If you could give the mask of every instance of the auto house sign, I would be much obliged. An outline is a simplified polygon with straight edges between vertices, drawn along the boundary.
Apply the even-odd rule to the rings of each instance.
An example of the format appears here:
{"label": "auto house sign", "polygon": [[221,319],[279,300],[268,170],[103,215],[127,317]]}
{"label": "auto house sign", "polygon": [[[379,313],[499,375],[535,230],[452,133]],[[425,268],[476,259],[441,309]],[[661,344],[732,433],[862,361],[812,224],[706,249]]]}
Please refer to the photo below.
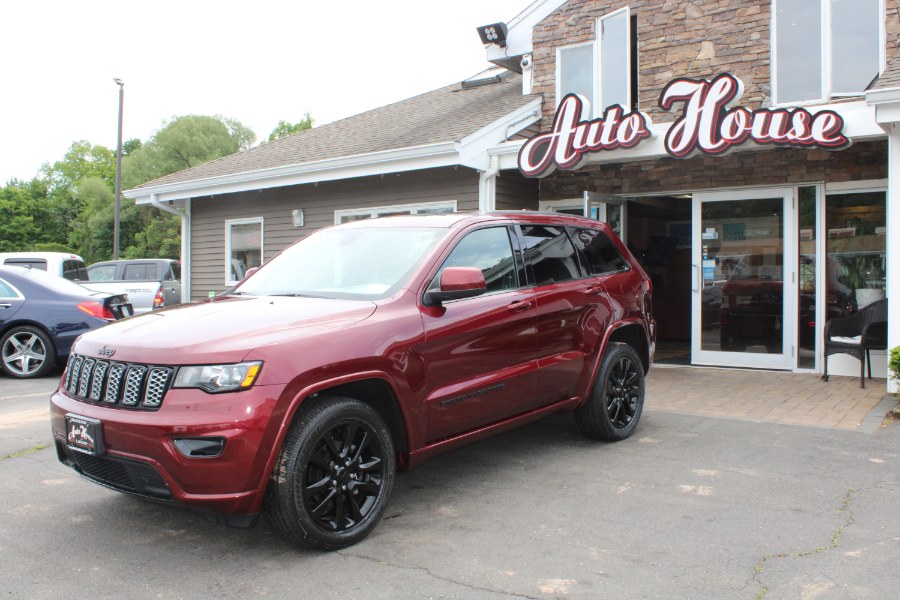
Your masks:
{"label": "auto house sign", "polygon": [[[743,83],[734,75],[725,73],[710,80],[685,78],[674,79],[665,86],[658,101],[659,108],[668,111],[681,110],[664,138],[665,153],[676,158],[684,158],[700,154],[719,156],[742,144],[752,142],[761,145],[839,150],[848,147],[851,142],[843,133],[844,121],[840,115],[830,109],[812,113],[803,108],[764,108],[753,110],[737,105],[743,93]],[[634,147],[652,136],[650,117],[639,111],[626,112],[619,104],[607,107],[602,117],[591,120],[581,120],[587,103],[576,94],[567,94],[558,106],[551,130],[529,138],[518,152],[518,168],[525,176],[535,178],[542,177],[556,170],[576,170],[591,153]]]}

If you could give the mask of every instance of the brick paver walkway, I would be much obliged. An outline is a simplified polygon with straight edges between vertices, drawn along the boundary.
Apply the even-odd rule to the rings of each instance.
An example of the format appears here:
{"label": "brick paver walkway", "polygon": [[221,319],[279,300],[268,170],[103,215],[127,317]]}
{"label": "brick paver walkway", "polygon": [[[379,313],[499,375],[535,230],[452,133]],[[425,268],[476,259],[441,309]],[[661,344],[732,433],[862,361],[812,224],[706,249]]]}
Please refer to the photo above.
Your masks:
{"label": "brick paver walkway", "polygon": [[858,378],[832,376],[827,383],[819,375],[798,373],[733,369],[693,368],[671,368],[654,366],[648,375],[645,409],[649,411],[663,411],[766,422],[857,430],[865,423],[878,423],[896,403],[893,397],[886,397],[886,383],[884,379],[867,380],[865,389],[860,388]]}

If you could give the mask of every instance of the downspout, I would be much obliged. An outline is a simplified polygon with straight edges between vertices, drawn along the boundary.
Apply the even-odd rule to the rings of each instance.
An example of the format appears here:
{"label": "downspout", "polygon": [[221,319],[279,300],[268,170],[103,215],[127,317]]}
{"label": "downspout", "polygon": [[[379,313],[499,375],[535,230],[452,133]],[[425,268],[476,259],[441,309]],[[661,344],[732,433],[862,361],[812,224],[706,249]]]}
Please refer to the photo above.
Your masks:
{"label": "downspout", "polygon": [[490,161],[490,165],[488,169],[480,174],[479,187],[479,211],[492,211],[496,210],[496,178],[500,170],[499,165],[499,157],[496,155],[492,155]]}
{"label": "downspout", "polygon": [[151,205],[167,213],[177,216],[181,219],[181,300],[183,304],[191,301],[191,256],[190,252],[191,242],[191,199],[185,199],[185,205],[184,209],[177,209],[167,205],[160,203],[156,194],[150,194],[150,201]]}

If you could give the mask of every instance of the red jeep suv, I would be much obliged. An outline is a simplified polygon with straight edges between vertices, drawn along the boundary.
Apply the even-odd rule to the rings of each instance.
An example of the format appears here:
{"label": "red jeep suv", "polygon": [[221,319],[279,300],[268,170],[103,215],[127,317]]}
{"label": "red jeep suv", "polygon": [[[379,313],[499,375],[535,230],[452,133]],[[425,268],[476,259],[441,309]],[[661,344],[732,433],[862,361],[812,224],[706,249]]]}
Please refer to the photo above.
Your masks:
{"label": "red jeep suv", "polygon": [[295,243],[228,292],[206,302],[188,304],[127,319],[84,335],[75,343],[57,392],[52,397],[52,431],[60,460],[94,482],[127,493],[197,509],[228,525],[250,526],[265,505],[275,527],[289,539],[329,551],[358,542],[374,528],[385,511],[397,470],[411,469],[433,455],[561,411],[572,411],[585,434],[603,440],[621,440],[633,434],[642,413],[645,377],[655,346],[649,278],[606,224],[581,218],[529,212],[397,216],[325,228]]}

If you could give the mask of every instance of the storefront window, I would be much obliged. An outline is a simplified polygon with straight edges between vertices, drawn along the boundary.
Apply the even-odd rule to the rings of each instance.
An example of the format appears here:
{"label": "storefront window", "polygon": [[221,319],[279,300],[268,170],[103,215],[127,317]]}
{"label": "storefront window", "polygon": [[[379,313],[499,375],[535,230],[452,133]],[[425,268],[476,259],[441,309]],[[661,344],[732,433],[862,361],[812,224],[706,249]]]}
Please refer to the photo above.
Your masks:
{"label": "storefront window", "polygon": [[262,265],[263,247],[263,218],[226,221],[226,284],[231,285],[243,279],[248,269]]}
{"label": "storefront window", "polygon": [[774,47],[777,103],[797,102],[827,98],[833,95],[853,95],[862,93],[880,72],[883,21],[881,0],[772,0],[775,17]]}
{"label": "storefront window", "polygon": [[864,192],[854,193],[828,194],[826,201],[827,305],[828,319],[847,315],[885,296],[886,250],[886,192]]}

